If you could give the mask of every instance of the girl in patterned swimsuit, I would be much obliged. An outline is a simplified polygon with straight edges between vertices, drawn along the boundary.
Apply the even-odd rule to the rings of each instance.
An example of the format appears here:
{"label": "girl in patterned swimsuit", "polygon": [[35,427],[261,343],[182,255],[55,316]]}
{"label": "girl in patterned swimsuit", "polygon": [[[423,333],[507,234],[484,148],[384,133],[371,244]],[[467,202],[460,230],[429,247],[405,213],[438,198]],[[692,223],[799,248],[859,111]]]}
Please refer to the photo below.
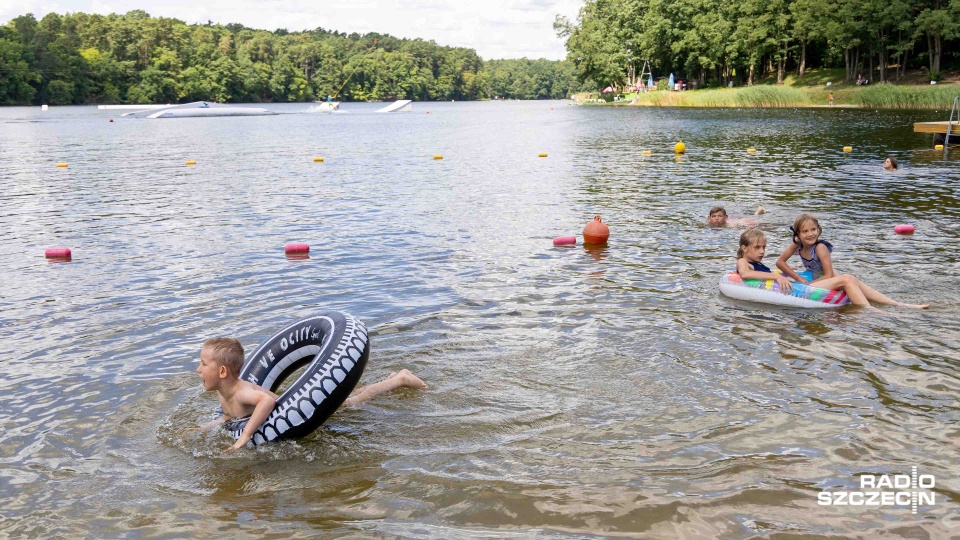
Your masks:
{"label": "girl in patterned swimsuit", "polygon": [[[819,239],[822,231],[817,219],[812,214],[802,214],[796,219],[791,231],[793,235],[791,244],[779,257],[776,264],[783,274],[800,283],[811,284],[824,289],[841,289],[845,291],[853,304],[861,306],[870,306],[870,301],[885,304],[924,309],[930,306],[926,304],[907,304],[895,301],[863,283],[855,277],[849,274],[837,275],[832,266],[831,257],[833,246],[828,242]],[[813,281],[807,281],[789,266],[788,261],[793,254],[799,255],[805,268],[813,272]]]}

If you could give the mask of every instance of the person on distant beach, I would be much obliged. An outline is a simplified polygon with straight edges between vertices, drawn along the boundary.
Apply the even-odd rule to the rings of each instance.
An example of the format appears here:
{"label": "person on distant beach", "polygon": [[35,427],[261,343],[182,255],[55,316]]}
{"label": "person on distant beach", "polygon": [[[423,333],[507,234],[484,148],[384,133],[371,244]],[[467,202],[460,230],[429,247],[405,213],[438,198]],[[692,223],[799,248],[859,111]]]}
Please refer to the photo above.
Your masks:
{"label": "person on distant beach", "polygon": [[790,294],[793,288],[790,280],[781,274],[775,274],[761,262],[765,255],[766,239],[762,230],[752,227],[741,233],[737,255],[737,272],[742,279],[775,280],[779,286],[779,291],[783,294]]}
{"label": "person on distant beach", "polygon": [[[863,283],[855,277],[849,274],[837,275],[832,266],[831,255],[833,247],[829,242],[820,239],[822,229],[816,217],[805,213],[798,217],[791,228],[792,242],[779,257],[776,264],[783,274],[800,283],[811,284],[823,289],[843,289],[853,304],[860,306],[869,307],[871,302],[923,309],[929,308],[928,304],[906,304],[893,300]],[[805,268],[813,273],[813,281],[808,281],[791,268],[787,261],[794,255],[799,255]]]}
{"label": "person on distant beach", "polygon": [[885,159],[883,166],[884,169],[888,171],[894,171],[898,170],[898,160],[894,157],[890,156]]}
{"label": "person on distant beach", "polygon": [[[757,222],[754,220],[743,218],[729,218],[723,206],[716,206],[710,209],[708,216],[708,222],[711,227],[729,228],[741,226],[756,226]],[[764,206],[759,206],[754,215],[761,215],[765,213]]]}
{"label": "person on distant beach", "polygon": [[[245,446],[259,427],[269,416],[275,406],[278,395],[250,382],[238,378],[244,363],[244,349],[238,340],[231,338],[214,338],[205,342],[202,347],[197,371],[206,391],[216,391],[223,415],[201,427],[201,431],[207,431],[222,423],[226,423],[230,430],[243,429],[241,437],[227,450],[235,450]],[[406,368],[377,383],[354,390],[343,404],[350,406],[357,405],[386,392],[402,387],[424,389],[428,386]]]}
{"label": "person on distant beach", "polygon": [[830,92],[829,95],[829,105],[832,106],[834,105],[834,97],[832,92]]}

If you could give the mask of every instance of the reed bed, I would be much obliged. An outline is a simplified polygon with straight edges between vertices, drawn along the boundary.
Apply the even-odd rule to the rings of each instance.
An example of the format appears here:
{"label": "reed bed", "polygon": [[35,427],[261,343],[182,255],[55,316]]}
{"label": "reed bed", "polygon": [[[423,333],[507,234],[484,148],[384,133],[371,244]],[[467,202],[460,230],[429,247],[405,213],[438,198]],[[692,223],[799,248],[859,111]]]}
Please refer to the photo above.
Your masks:
{"label": "reed bed", "polygon": [[813,104],[809,93],[796,88],[773,86],[753,86],[744,88],[735,88],[713,89],[678,92],[670,92],[658,91],[640,95],[635,104],[640,105],[670,107],[794,107],[805,107]]}
{"label": "reed bed", "polygon": [[950,109],[954,98],[960,95],[960,86],[952,85],[908,86],[901,86],[889,84],[877,84],[863,88],[853,96],[853,100],[857,105],[868,108],[905,109]]}

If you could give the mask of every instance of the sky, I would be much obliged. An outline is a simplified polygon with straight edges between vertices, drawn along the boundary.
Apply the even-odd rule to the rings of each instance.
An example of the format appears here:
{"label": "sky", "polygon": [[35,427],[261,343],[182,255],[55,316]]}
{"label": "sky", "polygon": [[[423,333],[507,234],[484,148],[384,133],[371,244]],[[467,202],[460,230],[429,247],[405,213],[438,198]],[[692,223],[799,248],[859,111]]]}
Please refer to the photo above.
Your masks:
{"label": "sky", "polygon": [[557,14],[574,20],[584,0],[348,0],[340,2],[315,0],[0,0],[0,25],[18,16],[32,12],[38,20],[48,13],[124,13],[136,9],[144,10],[151,15],[176,18],[190,24],[211,22],[223,24],[238,23],[251,28],[274,30],[284,28],[291,31],[310,30],[320,27],[346,33],[378,32],[401,38],[421,38],[435,41],[441,45],[473,48],[484,59],[513,58],[544,58],[556,60],[566,57],[563,40],[557,38],[552,25]]}

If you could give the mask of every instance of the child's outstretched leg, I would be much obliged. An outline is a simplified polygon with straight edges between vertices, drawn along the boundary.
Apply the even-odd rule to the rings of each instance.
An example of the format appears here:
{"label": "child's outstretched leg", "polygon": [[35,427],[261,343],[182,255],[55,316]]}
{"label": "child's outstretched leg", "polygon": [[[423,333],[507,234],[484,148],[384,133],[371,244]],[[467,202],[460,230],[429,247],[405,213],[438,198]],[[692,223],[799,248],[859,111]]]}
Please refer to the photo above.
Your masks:
{"label": "child's outstretched leg", "polygon": [[403,387],[418,389],[424,389],[428,386],[419,378],[406,369],[402,369],[399,373],[391,373],[388,378],[374,384],[354,390],[344,403],[348,406],[353,406],[369,400],[381,394]]}
{"label": "child's outstretched leg", "polygon": [[836,277],[818,280],[813,283],[816,287],[835,290],[840,289],[845,291],[852,304],[863,307],[870,307],[869,301],[861,289],[859,280],[847,274],[836,276]]}
{"label": "child's outstretched leg", "polygon": [[929,305],[913,304],[907,304],[895,301],[863,283],[854,276],[848,274],[844,274],[836,277],[816,281],[814,284],[818,287],[829,289],[841,289],[845,291],[853,304],[861,306],[869,306],[869,301],[886,304],[922,309],[926,309]]}

